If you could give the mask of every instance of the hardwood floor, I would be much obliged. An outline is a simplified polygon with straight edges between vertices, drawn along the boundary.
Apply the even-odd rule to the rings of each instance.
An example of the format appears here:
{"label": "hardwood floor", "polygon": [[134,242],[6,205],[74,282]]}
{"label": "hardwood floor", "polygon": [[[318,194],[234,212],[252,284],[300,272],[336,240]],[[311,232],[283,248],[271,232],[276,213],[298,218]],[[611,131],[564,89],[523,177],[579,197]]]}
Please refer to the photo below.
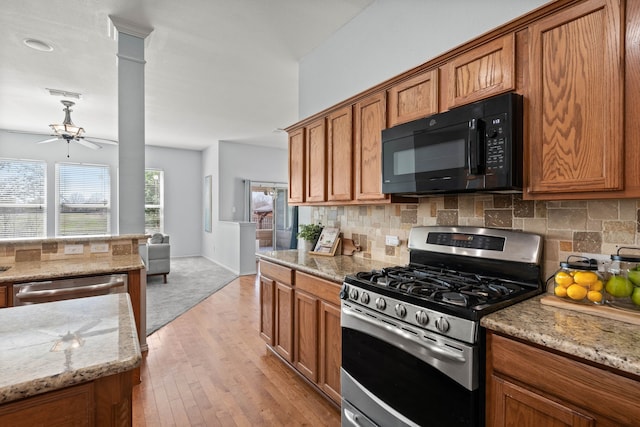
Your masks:
{"label": "hardwood floor", "polygon": [[340,412],[265,347],[264,341],[259,337],[259,287],[255,282],[255,276],[242,276],[147,338],[149,349],[141,368],[142,383],[133,389],[133,426],[302,426],[340,426]]}

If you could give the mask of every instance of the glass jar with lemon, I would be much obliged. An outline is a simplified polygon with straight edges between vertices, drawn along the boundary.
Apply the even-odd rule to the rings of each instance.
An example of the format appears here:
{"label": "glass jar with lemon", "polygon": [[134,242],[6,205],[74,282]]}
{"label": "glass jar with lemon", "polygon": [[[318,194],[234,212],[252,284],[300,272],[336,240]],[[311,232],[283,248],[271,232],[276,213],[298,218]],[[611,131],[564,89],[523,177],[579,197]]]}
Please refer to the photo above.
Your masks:
{"label": "glass jar with lemon", "polygon": [[[611,261],[607,269],[607,275],[605,287],[605,297],[608,304],[614,307],[636,310],[640,310],[640,248],[628,247],[620,247],[615,254],[611,254]],[[624,255],[621,251],[625,252]]]}
{"label": "glass jar with lemon", "polygon": [[560,269],[554,275],[553,294],[560,298],[579,303],[588,304],[603,304],[605,300],[603,279],[601,275],[598,271],[598,265],[596,260],[578,256],[572,255],[567,258],[567,261],[560,263]]}

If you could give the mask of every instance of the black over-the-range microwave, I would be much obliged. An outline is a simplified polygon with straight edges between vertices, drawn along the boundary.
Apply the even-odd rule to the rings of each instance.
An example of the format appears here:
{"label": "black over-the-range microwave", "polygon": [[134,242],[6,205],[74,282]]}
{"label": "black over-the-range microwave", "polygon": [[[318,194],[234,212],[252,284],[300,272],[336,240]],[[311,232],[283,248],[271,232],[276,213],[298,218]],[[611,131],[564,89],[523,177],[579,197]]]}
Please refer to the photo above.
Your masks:
{"label": "black over-the-range microwave", "polygon": [[416,196],[441,193],[458,193],[478,191],[499,192],[521,192],[523,171],[522,158],[522,96],[514,93],[506,93],[424,118],[398,125],[382,131],[383,193]]}

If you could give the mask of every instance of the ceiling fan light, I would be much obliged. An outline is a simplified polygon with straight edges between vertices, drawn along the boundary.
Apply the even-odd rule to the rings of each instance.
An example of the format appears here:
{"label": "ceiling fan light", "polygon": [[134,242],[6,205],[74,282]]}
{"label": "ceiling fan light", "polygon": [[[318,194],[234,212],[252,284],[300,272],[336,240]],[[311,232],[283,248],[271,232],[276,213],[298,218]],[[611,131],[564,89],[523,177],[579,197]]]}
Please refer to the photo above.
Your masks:
{"label": "ceiling fan light", "polygon": [[70,116],[70,107],[74,105],[73,101],[62,100],[61,103],[66,106],[63,110],[65,113],[65,118],[62,124],[51,124],[50,126],[55,133],[62,136],[66,138],[75,138],[80,137],[84,130],[82,127],[75,126],[72,122]]}
{"label": "ceiling fan light", "polygon": [[62,124],[55,124],[49,125],[55,133],[59,135],[68,137],[73,138],[79,137],[84,132],[84,128],[69,124],[64,123]]}

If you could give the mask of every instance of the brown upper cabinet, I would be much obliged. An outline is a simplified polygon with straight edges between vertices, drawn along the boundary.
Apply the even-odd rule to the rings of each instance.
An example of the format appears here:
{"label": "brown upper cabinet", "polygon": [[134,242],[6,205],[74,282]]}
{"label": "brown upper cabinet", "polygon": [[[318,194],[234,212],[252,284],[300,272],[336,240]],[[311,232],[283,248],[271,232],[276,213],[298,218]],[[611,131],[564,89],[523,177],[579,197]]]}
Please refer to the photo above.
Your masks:
{"label": "brown upper cabinet", "polygon": [[640,198],[640,119],[640,98],[636,96],[640,88],[640,1],[602,0],[556,0],[421,65],[384,82],[288,128],[291,147],[305,146],[306,154],[303,173],[299,163],[299,151],[290,150],[290,182],[292,197],[303,186],[307,191],[302,201],[296,196],[294,204],[379,204],[408,201],[381,193],[382,165],[381,130],[505,92],[514,91],[524,96],[523,139],[523,198],[533,200]]}
{"label": "brown upper cabinet", "polygon": [[305,135],[304,128],[301,128],[289,133],[288,154],[289,152],[289,192],[288,203],[300,203],[304,202],[305,186],[305,171],[304,167],[305,161],[305,148],[304,141]]}
{"label": "brown upper cabinet", "polygon": [[326,177],[327,166],[326,157],[326,132],[325,119],[321,118],[306,127],[306,148],[305,155],[306,187],[305,200],[308,202],[325,202],[327,192]]}
{"label": "brown upper cabinet", "polygon": [[386,97],[384,92],[379,92],[357,103],[354,109],[354,138],[355,160],[355,198],[359,201],[369,201],[384,200],[389,197],[382,194],[382,159],[381,132],[385,128],[386,116]]}
{"label": "brown upper cabinet", "polygon": [[425,71],[398,83],[391,87],[388,91],[388,100],[389,104],[388,117],[388,125],[390,127],[433,114],[438,113],[438,69]]}
{"label": "brown upper cabinet", "polygon": [[328,200],[333,201],[351,201],[353,196],[353,133],[352,110],[351,105],[331,113],[327,118],[327,147],[328,165],[327,169],[328,183]]}
{"label": "brown upper cabinet", "polygon": [[442,67],[442,85],[443,93],[446,97],[446,103],[445,110],[515,89],[515,35],[512,33],[486,43],[454,58]]}
{"label": "brown upper cabinet", "polygon": [[525,189],[525,197],[534,198],[566,198],[572,192],[575,198],[586,197],[585,192],[622,190],[624,186],[624,97],[624,42],[622,21],[623,11],[619,0],[588,0],[535,22],[530,27],[530,46],[527,117],[529,127],[528,146],[530,156],[527,169],[529,181]]}

